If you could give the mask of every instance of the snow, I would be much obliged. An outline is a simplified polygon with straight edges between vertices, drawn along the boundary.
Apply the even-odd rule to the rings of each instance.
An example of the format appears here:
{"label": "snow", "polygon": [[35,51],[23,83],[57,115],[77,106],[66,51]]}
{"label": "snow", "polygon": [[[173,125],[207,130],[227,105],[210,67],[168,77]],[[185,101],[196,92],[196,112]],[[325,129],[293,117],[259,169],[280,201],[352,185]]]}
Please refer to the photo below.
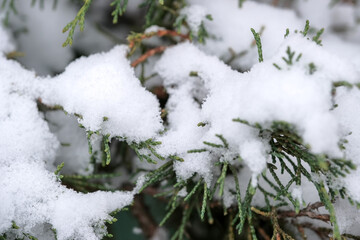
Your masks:
{"label": "snow", "polygon": [[205,8],[199,5],[194,5],[196,4],[182,8],[180,12],[180,16],[186,17],[187,23],[188,23],[191,30],[192,31],[196,33],[199,31],[201,23],[202,25],[203,23],[206,18],[207,13]]}
{"label": "snow", "polygon": [[[313,153],[327,155],[331,157],[351,159],[358,169],[327,186],[345,187],[353,200],[360,202],[360,146],[360,89],[339,87],[333,92],[333,82],[344,81],[355,84],[360,82],[359,28],[356,24],[356,8],[349,4],[341,3],[329,8],[330,1],[296,1],[291,9],[282,9],[263,3],[247,0],[240,9],[237,0],[207,1],[194,0],[179,12],[181,16],[185,16],[191,30],[197,33],[202,23],[210,35],[203,46],[188,41],[169,48],[159,57],[151,57],[145,68],[158,74],[169,96],[165,109],[167,114],[165,123],[160,117],[160,104],[156,97],[142,86],[126,56],[128,50],[127,46],[115,46],[110,51],[97,53],[68,63],[73,56],[71,51],[47,45],[47,41],[60,46],[64,40],[54,31],[74,17],[75,13],[63,1],[55,12],[49,8],[51,4],[46,3],[44,10],[23,5],[18,9],[28,15],[27,24],[32,31],[19,37],[17,50],[27,49],[27,56],[22,61],[27,67],[35,68],[36,72],[24,69],[19,63],[5,58],[4,54],[16,50],[9,32],[0,25],[0,193],[2,201],[0,208],[0,235],[6,232],[12,238],[20,237],[23,232],[45,239],[53,238],[52,228],[56,229],[58,239],[101,239],[106,233],[103,222],[112,218],[109,213],[129,205],[147,179],[144,175],[137,174],[137,185],[132,191],[98,192],[83,194],[65,187],[54,173],[57,165],[65,161],[62,173],[73,174],[92,174],[86,132],[96,132],[91,139],[94,149],[99,150],[101,136],[124,139],[129,143],[138,143],[151,139],[162,142],[155,150],[164,157],[178,156],[185,161],[174,161],[173,167],[178,181],[191,179],[198,182],[201,178],[209,187],[213,185],[221,170],[213,165],[227,163],[243,169],[237,173],[243,197],[250,177],[252,185],[263,184],[258,177],[266,168],[269,158],[268,135],[259,136],[258,129],[232,120],[237,118],[248,121],[250,125],[258,124],[268,129],[275,120],[292,124]],[[336,212],[342,233],[356,232],[359,213],[342,201],[336,201]],[[314,202],[319,200],[313,185],[303,179],[300,186],[291,187],[291,196],[300,202]],[[225,180],[223,203],[227,208],[236,203],[234,178],[228,174]],[[265,61],[258,63],[257,49],[250,28],[260,32]],[[162,165],[166,161],[153,165],[139,162],[139,158],[132,158],[134,172],[141,168],[150,171]],[[314,31],[322,27],[328,27],[322,37],[322,47],[311,40]],[[86,37],[78,47],[86,52],[94,52],[93,41]],[[64,111],[39,112],[37,101],[50,107],[61,106]],[[294,31],[303,29],[306,18],[312,26],[307,37]],[[167,239],[167,232],[160,227],[153,239]],[[229,48],[236,53],[247,54],[226,64],[231,55]],[[284,61],[289,50],[296,54],[291,65]],[[255,194],[253,203],[263,206],[264,200]],[[147,39],[149,45],[163,43],[161,39]],[[110,43],[99,39],[94,42],[102,42],[102,48],[110,48]],[[338,143],[346,138],[345,150],[340,150]],[[148,33],[164,28],[152,26],[144,32]],[[281,182],[288,182],[291,177],[285,174],[280,177]],[[182,188],[178,196],[187,196],[186,188]],[[55,76],[39,77],[53,72],[62,72]],[[97,35],[94,28],[90,28],[89,36]],[[289,36],[283,38],[287,27],[291,30]],[[324,176],[314,174],[312,178],[321,180]],[[213,21],[205,21],[207,14],[211,14]],[[14,221],[21,229],[11,229]],[[43,17],[53,20],[44,23]],[[21,26],[19,18],[14,26]],[[43,31],[51,37],[44,38]],[[310,72],[310,64],[316,67]],[[42,24],[43,29],[35,27]],[[48,52],[43,46],[50,47]]]}
{"label": "snow", "polygon": [[18,60],[28,68],[36,70],[37,74],[42,75],[52,74],[55,72],[60,72],[72,59],[74,54],[70,48],[63,48],[62,44],[66,39],[66,35],[62,33],[61,28],[73,19],[76,14],[76,9],[66,1],[59,1],[55,10],[53,7],[53,1],[47,0],[43,2],[43,7],[40,7],[40,3],[38,1],[36,6],[31,6],[31,2],[21,3],[17,1],[15,2],[19,16],[12,16],[11,21],[15,29],[26,29],[27,31],[19,31],[17,39],[17,50],[26,54]]}
{"label": "snow", "polygon": [[257,180],[256,178],[262,171],[266,166],[267,158],[268,158],[265,151],[266,147],[264,147],[264,144],[259,141],[253,140],[249,141],[246,141],[239,146],[239,151],[241,155],[242,158],[253,174],[252,179],[252,185],[255,187],[257,184]]}
{"label": "snow", "polygon": [[350,28],[356,25],[355,13],[355,9],[350,3],[342,2],[333,6],[331,0],[308,1],[304,0],[297,0],[296,3],[295,8],[299,13],[303,19],[308,19],[313,27],[320,28],[332,29]]}
{"label": "snow", "polygon": [[[76,174],[87,175],[93,172],[93,166],[90,162],[90,158],[86,133],[83,129],[80,128],[78,123],[76,117],[70,116],[61,111],[53,111],[45,113],[45,117],[49,125],[50,131],[55,134],[59,142],[61,143],[57,150],[56,154],[55,165],[59,165],[64,162],[64,166],[61,172],[65,174]],[[93,152],[100,151],[100,143],[101,139],[99,135],[93,134],[92,137],[92,144]]]}
{"label": "snow", "polygon": [[335,204],[335,208],[336,216],[338,220],[340,232],[343,233],[350,233],[354,235],[359,235],[360,231],[357,223],[360,221],[360,213],[359,209],[357,209],[348,202],[346,200],[340,199]]}
{"label": "snow", "polygon": [[[337,146],[340,136],[337,119],[331,111],[332,103],[331,89],[332,83],[345,79],[350,82],[354,82],[358,79],[359,73],[355,65],[346,60],[329,53],[319,46],[298,34],[295,34],[285,39],[275,56],[261,64],[256,64],[248,73],[239,73],[231,69],[216,58],[205,54],[190,43],[185,43],[167,50],[157,64],[155,68],[164,81],[170,95],[168,107],[169,130],[159,138],[163,143],[159,151],[165,155],[178,154],[185,154],[187,150],[204,148],[203,141],[214,142],[214,134],[220,134],[229,142],[230,150],[239,154],[254,173],[259,174],[265,166],[266,158],[266,145],[262,144],[256,135],[256,131],[246,126],[232,121],[232,119],[239,118],[254,123],[259,123],[265,126],[273,121],[285,121],[293,124],[297,127],[304,139],[316,153],[327,153],[333,156],[342,156]],[[281,58],[285,53],[288,46],[295,51],[302,54],[301,59],[292,66],[288,66]],[[184,164],[184,168],[203,170],[208,161],[197,160],[192,168],[186,167],[188,163],[176,163],[179,165]],[[313,61],[318,69],[313,75],[309,74],[308,64]],[[200,78],[189,76],[191,71],[196,71]],[[278,63],[282,70],[275,69],[272,63]],[[206,123],[206,127],[197,127],[198,122]],[[196,91],[201,87],[207,91]]]}
{"label": "snow", "polygon": [[[349,90],[342,88],[337,91],[336,103],[338,104],[338,108],[334,109],[340,121],[341,129],[348,143],[344,146],[346,147],[345,151],[346,157],[350,159],[358,166],[360,165],[360,150],[359,146],[360,136],[360,114],[359,116],[360,110],[359,102],[360,100],[360,91],[356,88]],[[349,191],[350,196],[356,201],[360,201],[360,189],[358,183],[360,179],[359,167],[356,171],[352,172],[343,180],[346,187]]]}
{"label": "snow", "polygon": [[[78,193],[63,186],[53,172],[55,167],[56,154],[60,144],[58,140],[77,144],[76,149],[72,149],[75,171],[83,172],[85,156],[83,152],[77,157],[74,151],[85,151],[86,138],[84,132],[79,133],[79,128],[74,131],[74,125],[67,125],[66,121],[62,121],[62,125],[56,130],[57,137],[51,133],[43,114],[38,112],[36,101],[41,95],[44,104],[47,101],[56,104],[63,104],[68,113],[74,113],[77,109],[74,104],[80,104],[79,113],[83,115],[83,124],[94,130],[100,130],[100,126],[96,125],[97,121],[105,116],[109,118],[102,131],[106,134],[118,134],[124,137],[129,137],[129,141],[147,139],[161,128],[158,103],[153,96],[140,86],[124,55],[127,48],[117,47],[109,54],[99,54],[91,58],[79,60],[68,68],[64,74],[53,78],[41,78],[36,76],[34,72],[23,69],[17,62],[0,57],[0,79],[2,83],[0,90],[0,155],[0,195],[3,200],[0,209],[0,234],[9,231],[14,238],[25,233],[46,238],[51,237],[51,227],[57,230],[57,239],[99,239],[106,233],[105,229],[101,230],[105,220],[111,219],[109,213],[131,204],[134,194],[138,193],[145,180],[144,176],[138,178],[138,183],[133,191],[99,192],[86,194]],[[98,110],[114,103],[122,108],[114,114],[108,113],[106,109],[95,116],[95,125],[92,119],[92,105]],[[75,138],[65,133],[73,130],[72,136],[79,134],[85,137],[77,143]],[[87,64],[91,65],[90,73],[81,78],[82,71]],[[46,117],[52,118],[61,119],[56,113],[51,113]],[[14,221],[19,226],[18,230],[10,230]],[[141,111],[134,115],[126,112],[130,109]],[[125,95],[125,99],[132,99],[129,107],[126,102],[121,102]],[[135,124],[134,130],[126,130],[130,123]],[[113,124],[119,124],[126,125],[113,130]],[[124,118],[122,114],[130,114],[133,118]],[[70,155],[60,153],[57,157],[65,157]],[[0,34],[2,43],[8,40]],[[75,94],[73,100],[69,94]],[[69,219],[73,220],[69,226]],[[100,102],[97,106],[94,101]],[[99,97],[95,98],[97,92]],[[64,136],[71,138],[67,140]],[[122,110],[125,106],[127,110]]]}
{"label": "snow", "polygon": [[302,202],[302,190],[301,188],[297,186],[298,187],[294,187],[291,192],[291,196],[297,201],[300,203]]}
{"label": "snow", "polygon": [[253,44],[253,36],[249,28],[253,28],[258,32],[263,28],[261,38],[263,45],[263,50],[265,59],[271,57],[277,50],[282,41],[287,28],[292,29],[303,29],[304,21],[298,18],[293,11],[274,7],[266,4],[259,3],[252,1],[245,1],[240,9],[238,6],[238,0],[223,0],[225,1],[210,0],[206,1],[196,0],[192,4],[202,6],[208,14],[212,15],[213,21],[204,21],[204,25],[211,37],[207,39],[204,48],[207,53],[217,56],[225,61],[231,57],[229,47],[237,54],[246,51],[245,57],[236,58],[232,63],[235,68],[248,69],[257,62],[258,57],[256,48]]}
{"label": "snow", "polygon": [[[14,47],[10,40],[11,40],[9,35],[7,33],[5,29],[0,25],[0,51],[1,53],[5,52],[10,52],[14,50]],[[1,15],[0,18],[1,20]]]}
{"label": "snow", "polygon": [[[103,135],[117,136],[126,138],[129,142],[134,141],[138,142],[153,137],[156,133],[162,129],[160,114],[159,104],[154,95],[145,90],[140,84],[139,80],[135,77],[134,72],[126,58],[127,47],[123,46],[117,46],[107,53],[100,53],[78,59],[70,64],[65,70],[65,72],[51,79],[43,79],[43,92],[40,97],[44,103],[51,106],[60,105],[64,107],[64,110],[70,114],[77,114],[81,115],[79,121],[86,129],[94,132],[100,130]],[[87,69],[84,73],[83,69]]]}

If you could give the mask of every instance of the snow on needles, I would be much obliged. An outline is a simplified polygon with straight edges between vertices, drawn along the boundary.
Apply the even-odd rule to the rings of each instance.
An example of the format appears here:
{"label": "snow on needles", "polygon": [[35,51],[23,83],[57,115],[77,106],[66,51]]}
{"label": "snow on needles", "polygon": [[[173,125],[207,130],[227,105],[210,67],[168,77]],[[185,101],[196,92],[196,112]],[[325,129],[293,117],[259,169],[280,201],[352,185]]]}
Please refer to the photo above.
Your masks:
{"label": "snow on needles", "polygon": [[[57,239],[99,239],[105,235],[104,221],[111,219],[109,213],[130,204],[145,180],[144,176],[139,178],[137,186],[132,192],[98,192],[86,194],[78,193],[61,185],[58,176],[54,175],[55,162],[66,158],[76,161],[68,167],[75,173],[84,173],[87,166],[87,157],[81,154],[86,151],[86,130],[124,139],[129,143],[140,142],[153,138],[162,142],[155,149],[163,157],[178,156],[185,160],[173,163],[178,179],[185,180],[196,174],[211,187],[214,175],[219,175],[214,165],[215,161],[225,161],[237,167],[243,163],[251,170],[245,174],[252,174],[252,185],[257,185],[257,177],[266,166],[269,156],[268,135],[259,136],[258,129],[233,120],[246,120],[250,125],[258,123],[267,129],[275,120],[292,124],[312,152],[350,159],[358,166],[360,165],[360,92],[357,88],[347,89],[340,87],[334,95],[333,82],[345,81],[354,84],[360,81],[359,58],[352,58],[355,47],[348,45],[342,54],[335,54],[334,48],[341,47],[335,40],[322,47],[300,34],[290,34],[287,38],[283,38],[286,28],[299,29],[304,23],[290,10],[276,9],[270,6],[248,1],[244,3],[243,8],[237,8],[237,0],[205,1],[193,0],[196,4],[183,9],[181,14],[186,17],[191,29],[196,32],[203,23],[211,36],[221,36],[208,38],[204,46],[198,47],[190,43],[183,43],[167,49],[155,66],[155,70],[163,80],[169,97],[166,107],[167,113],[167,126],[162,125],[159,103],[155,96],[142,87],[126,57],[127,46],[117,46],[108,52],[80,58],[68,65],[64,72],[54,77],[37,77],[34,72],[26,70],[16,62],[5,58],[4,54],[14,49],[5,30],[0,26],[0,208],[0,235],[6,233],[11,238],[22,237],[26,233],[42,239],[53,239],[53,227],[57,232]],[[76,116],[78,121],[85,129],[76,129],[79,140],[69,136],[77,124],[61,120],[60,112],[52,113],[45,117],[38,109],[37,100],[50,107],[62,107],[66,113]],[[358,169],[336,184],[345,185],[354,200],[360,201],[359,174]],[[265,61],[257,64],[257,51],[250,30],[251,26],[261,33]],[[227,65],[218,58],[229,58],[229,46],[237,54],[246,51],[246,57],[235,59],[233,63]],[[226,184],[224,196],[225,205],[230,206],[235,196],[229,195],[234,186]],[[292,196],[301,201],[306,192],[301,187],[292,189]],[[78,141],[72,148],[60,148],[60,141]],[[49,129],[52,117],[63,122],[56,127],[50,126],[57,137]],[[349,141],[342,152],[338,145],[339,141],[344,138]],[[233,70],[229,65],[251,70],[243,73]],[[291,61],[285,61],[289,51],[296,57]],[[215,21],[203,21],[210,12]],[[227,27],[230,19],[234,20],[231,28]],[[57,159],[56,152],[73,151],[62,153]],[[15,223],[20,229],[12,228]],[[262,17],[254,17],[260,12]]]}
{"label": "snow on needles", "polygon": [[[240,73],[233,70],[215,57],[207,55],[190,43],[185,43],[167,50],[156,65],[156,70],[164,80],[164,84],[170,93],[169,108],[169,130],[165,135],[160,137],[162,144],[159,151],[165,154],[183,154],[186,162],[177,165],[183,164],[190,171],[177,171],[184,179],[190,176],[189,172],[196,173],[197,169],[201,169],[199,174],[207,179],[211,174],[204,175],[204,169],[209,168],[209,156],[204,153],[190,166],[186,160],[187,150],[202,148],[206,147],[203,142],[221,143],[216,134],[223,136],[227,141],[230,154],[226,160],[231,161],[234,154],[239,154],[254,173],[259,174],[265,166],[266,160],[267,145],[260,139],[252,128],[232,120],[237,118],[266,126],[274,121],[284,121],[294,124],[306,143],[310,144],[312,151],[316,153],[325,153],[335,157],[343,156],[338,147],[338,142],[342,136],[339,130],[339,121],[331,110],[333,106],[331,91],[333,82],[344,80],[354,82],[359,79],[359,72],[353,63],[329,53],[316,43],[306,39],[300,34],[293,34],[284,41],[274,57],[260,64],[256,64],[250,72]],[[282,60],[288,49],[295,51],[297,56],[301,53],[301,57],[291,65]],[[176,131],[181,133],[182,139],[176,147],[173,143]],[[311,72],[309,68],[310,63],[315,64],[317,71]],[[281,70],[274,67],[273,63],[277,63]],[[205,123],[205,126],[196,126],[200,122]],[[190,76],[195,71],[198,77]],[[178,114],[181,108],[182,116]],[[207,93],[199,90],[206,89]],[[223,153],[218,149],[219,155]],[[208,159],[204,161],[199,159]]]}
{"label": "snow on needles", "polygon": [[[109,213],[130,204],[144,181],[144,177],[138,180],[138,186],[133,191],[123,192],[98,192],[86,194],[78,193],[61,185],[57,176],[53,173],[55,156],[59,143],[56,137],[50,132],[48,124],[43,118],[43,114],[38,111],[36,100],[41,97],[43,103],[62,105],[68,113],[77,113],[82,115],[80,122],[89,130],[100,130],[103,134],[125,137],[130,141],[139,141],[152,137],[162,127],[159,115],[159,107],[156,98],[139,85],[139,80],[135,78],[133,71],[125,57],[126,48],[120,46],[107,53],[98,54],[87,58],[83,58],[70,65],[63,74],[53,78],[36,78],[35,73],[24,69],[16,62],[0,55],[0,82],[0,194],[1,198],[0,213],[0,234],[6,233],[9,238],[23,237],[23,233],[35,236],[40,239],[50,239],[54,237],[53,227],[57,232],[57,239],[100,239],[107,232],[103,222],[112,218]],[[0,43],[3,50],[10,49],[5,35],[0,34]],[[14,224],[20,228],[15,230]],[[104,123],[104,117],[109,118]]]}
{"label": "snow on needles", "polygon": [[203,48],[207,52],[215,55],[222,59],[229,60],[232,56],[231,51],[239,56],[231,61],[231,66],[240,67],[243,69],[249,69],[253,64],[257,62],[257,52],[256,48],[252,47],[253,37],[249,28],[253,28],[258,32],[262,32],[261,37],[263,42],[264,58],[271,57],[277,50],[283,39],[286,28],[293,29],[299,29],[303,27],[305,21],[298,18],[293,10],[277,8],[270,5],[253,1],[244,1],[240,9],[238,0],[209,0],[205,1],[201,0],[194,0],[190,2],[194,6],[199,5],[203,7],[205,12],[213,17],[213,21],[203,21],[205,27],[211,37],[207,39]]}

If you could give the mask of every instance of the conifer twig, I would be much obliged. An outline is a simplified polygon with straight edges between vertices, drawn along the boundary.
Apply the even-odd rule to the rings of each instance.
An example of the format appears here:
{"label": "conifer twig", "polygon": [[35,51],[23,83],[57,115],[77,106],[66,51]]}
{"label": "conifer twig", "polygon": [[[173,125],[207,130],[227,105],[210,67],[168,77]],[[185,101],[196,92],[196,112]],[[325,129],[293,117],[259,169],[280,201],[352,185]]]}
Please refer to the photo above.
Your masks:
{"label": "conifer twig", "polygon": [[75,30],[76,26],[79,25],[80,29],[80,31],[84,31],[85,14],[88,10],[91,4],[92,0],[84,0],[84,4],[83,5],[77,14],[76,17],[63,28],[63,33],[70,31],[66,40],[63,44],[63,47],[67,47],[65,46],[69,45],[71,46],[73,41],[73,37]]}
{"label": "conifer twig", "polygon": [[259,62],[263,62],[262,44],[261,43],[260,34],[256,32],[252,27],[251,30],[251,31],[253,35],[258,49],[259,61]]}

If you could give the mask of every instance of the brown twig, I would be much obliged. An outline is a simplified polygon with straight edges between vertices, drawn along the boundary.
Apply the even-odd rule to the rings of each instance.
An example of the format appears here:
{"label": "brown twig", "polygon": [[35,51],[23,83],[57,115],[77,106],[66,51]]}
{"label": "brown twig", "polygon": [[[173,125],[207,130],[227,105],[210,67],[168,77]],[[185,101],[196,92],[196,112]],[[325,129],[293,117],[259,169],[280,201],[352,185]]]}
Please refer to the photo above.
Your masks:
{"label": "brown twig", "polygon": [[164,51],[167,47],[168,46],[160,46],[149,50],[142,55],[137,59],[131,63],[132,68],[133,67],[137,67],[136,66],[144,61],[148,58],[156,54],[156,53],[160,53]]}
{"label": "brown twig", "polygon": [[314,219],[320,220],[328,223],[329,221],[330,223],[330,215],[328,214],[320,214],[313,212],[313,210],[317,210],[320,207],[324,206],[323,203],[319,202],[316,202],[316,203],[309,205],[304,209],[303,209],[298,213],[297,213],[294,211],[282,211],[278,212],[278,218],[285,218],[289,217],[294,218],[302,216],[308,217]]}
{"label": "brown twig", "polygon": [[13,51],[6,54],[6,56],[7,59],[14,59],[18,57],[24,57],[25,55],[25,53],[23,52]]}
{"label": "brown twig", "polygon": [[[129,36],[128,38],[130,51],[128,55],[129,57],[135,51],[136,47],[140,44],[142,40],[150,38],[154,36],[162,37],[164,36],[179,37],[184,40],[190,40],[190,38],[188,34],[182,34],[177,32],[173,30],[161,29],[163,30],[160,30],[148,33],[142,33],[137,34],[135,33]],[[148,58],[156,54],[156,53],[160,53],[164,51],[168,46],[160,46],[149,50],[139,57],[139,58],[132,62],[131,66],[134,67],[146,60]]]}
{"label": "brown twig", "polygon": [[279,0],[273,0],[272,3],[273,4],[271,5],[278,6],[279,2]]}
{"label": "brown twig", "polygon": [[281,236],[284,239],[292,240],[296,240],[284,231],[282,229],[279,224],[278,219],[276,208],[273,207],[271,211],[269,212],[265,212],[258,209],[254,207],[251,207],[251,211],[252,211],[257,214],[267,218],[270,218],[272,222],[273,228],[273,235],[272,239],[274,239],[276,236],[276,240],[281,240]]}
{"label": "brown twig", "polygon": [[129,48],[131,49],[135,47],[135,45],[145,39],[152,38],[150,37],[156,36],[161,37],[166,36],[179,37],[183,39],[190,40],[190,38],[188,34],[182,34],[177,32],[173,30],[161,29],[163,30],[160,30],[148,33],[141,34],[137,34],[129,37],[128,39],[129,43]]}
{"label": "brown twig", "polygon": [[[311,223],[307,222],[297,223],[294,221],[292,221],[292,223],[303,228],[306,228],[311,230],[317,234],[321,239],[329,239],[329,234],[333,233],[332,232],[332,229],[324,227],[317,227],[315,226]],[[360,240],[360,236],[353,235],[348,233],[344,233],[340,235],[345,238],[350,238],[356,240]],[[330,239],[332,239],[331,237]]]}
{"label": "brown twig", "polygon": [[[144,197],[143,192],[139,194],[135,195],[134,199],[133,204],[130,208],[131,212],[137,220],[142,231],[146,239],[150,239],[156,232],[158,228],[158,226],[152,216],[147,205],[146,205],[144,201]],[[121,190],[131,191],[134,187],[134,185],[130,183],[126,183],[122,185]]]}
{"label": "brown twig", "polygon": [[157,229],[157,225],[155,221],[150,213],[148,208],[145,204],[144,201],[143,196],[144,195],[140,194],[135,196],[133,206],[132,204],[131,211],[132,213],[138,221],[141,228],[146,238],[149,239],[154,235]]}
{"label": "brown twig", "polygon": [[307,235],[306,237],[305,231],[303,227],[304,226],[302,226],[299,224],[293,223],[297,228],[299,233],[300,233],[301,236],[303,240],[307,240]]}
{"label": "brown twig", "polygon": [[258,225],[257,229],[259,233],[262,237],[263,238],[266,240],[270,240],[270,236],[266,233],[264,229],[259,226]]}

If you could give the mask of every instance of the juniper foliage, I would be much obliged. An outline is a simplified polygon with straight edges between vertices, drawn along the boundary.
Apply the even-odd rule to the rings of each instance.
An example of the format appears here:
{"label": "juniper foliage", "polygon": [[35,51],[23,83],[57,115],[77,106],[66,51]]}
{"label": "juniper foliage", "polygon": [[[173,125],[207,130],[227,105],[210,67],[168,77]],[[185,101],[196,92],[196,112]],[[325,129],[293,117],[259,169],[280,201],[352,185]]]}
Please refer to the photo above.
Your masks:
{"label": "juniper foliage", "polygon": [[[340,188],[330,185],[335,179],[344,177],[357,168],[350,159],[329,157],[325,154],[315,154],[302,138],[297,127],[285,121],[274,121],[265,125],[236,117],[233,122],[250,127],[259,137],[271,147],[267,153],[271,161],[267,163],[266,167],[256,179],[249,177],[245,189],[241,189],[239,175],[244,174],[244,162],[241,155],[233,156],[229,148],[229,142],[222,134],[215,134],[215,142],[204,141],[202,147],[187,150],[188,154],[209,153],[216,158],[211,167],[217,169],[214,184],[210,185],[202,176],[196,174],[186,180],[178,180],[175,168],[176,162],[184,161],[181,156],[173,155],[166,157],[158,153],[157,147],[163,143],[152,139],[140,142],[129,142],[126,137],[112,137],[99,131],[87,131],[88,147],[95,173],[88,175],[68,175],[60,173],[65,164],[59,165],[54,173],[62,184],[77,191],[86,193],[98,190],[115,191],[108,183],[123,173],[115,171],[119,165],[125,165],[128,171],[132,172],[135,167],[129,158],[135,154],[139,160],[151,164],[163,163],[154,170],[136,169],[135,173],[146,172],[146,181],[140,190],[140,195],[149,195],[166,203],[164,217],[157,223],[170,229],[175,225],[171,239],[191,239],[193,233],[192,226],[200,223],[205,229],[218,228],[219,236],[231,239],[294,239],[303,234],[303,229],[307,227],[312,230],[331,235],[333,239],[360,239],[360,237],[345,233],[340,233],[338,221],[335,214],[334,203],[338,198],[346,199],[353,205],[360,207],[360,203],[352,199],[345,188]],[[149,53],[153,48],[143,40],[157,36],[164,38],[169,45],[179,44],[186,38],[201,44],[211,37],[202,23],[197,34],[191,31],[187,18],[179,13],[186,4],[183,0],[144,0],[140,6],[144,9],[144,29],[150,26],[157,25],[167,30],[163,32],[132,32],[128,37],[130,47],[129,58],[143,53],[144,59],[160,52]],[[75,18],[63,28],[63,32],[69,34],[63,46],[68,48],[76,39],[76,27],[84,31],[86,15],[92,4],[92,0],[84,0]],[[320,200],[318,203],[305,202],[295,196],[290,190],[300,185],[306,178],[315,188]],[[290,68],[302,58],[302,53],[289,46],[283,56],[283,62],[273,63],[274,67],[280,71]],[[111,17],[114,24],[121,23],[126,12],[128,0],[114,0],[109,4],[112,8]],[[236,205],[225,206],[223,199],[225,186],[230,182],[235,186],[232,192],[236,200]],[[297,219],[300,215],[316,221],[331,222],[332,229],[328,229],[307,225]],[[259,63],[264,61],[261,39],[261,30],[257,32],[251,28],[258,54]],[[4,21],[9,22],[9,14],[17,14],[15,0],[3,0],[2,8],[9,4]],[[332,94],[335,95],[337,87],[351,88],[360,86],[346,81],[333,82]],[[91,138],[99,135],[102,139],[101,149],[94,152]],[[59,110],[63,110],[62,106],[45,106],[39,103],[39,109],[44,112]],[[312,25],[307,20],[304,29],[298,33],[310,38]],[[316,44],[321,45],[321,39],[324,29],[319,29],[311,38]],[[254,202],[254,196],[264,199],[266,206],[257,206]],[[308,65],[309,74],[314,74],[318,67],[311,61]],[[246,53],[233,54],[233,58],[226,62],[231,63],[234,58],[246,56]],[[23,239],[38,239],[23,231]],[[328,213],[322,214],[315,211],[322,206]],[[160,100],[167,101],[167,97],[155,92]],[[196,69],[189,74],[193,77],[200,77]],[[146,77],[141,75],[142,83],[156,75]],[[116,218],[108,220],[107,225],[115,224]],[[167,122],[165,109],[163,109],[163,122]],[[197,127],[206,127],[207,123],[200,122]],[[143,62],[136,67],[143,70],[144,66]],[[8,239],[7,234],[3,234],[0,239]],[[239,1],[239,7],[242,7],[244,1]],[[285,37],[289,36],[289,29],[286,30]],[[13,221],[13,229],[19,228]],[[284,182],[285,176],[289,176],[289,180]],[[56,229],[52,229],[56,240]],[[121,212],[112,214],[118,217]],[[114,234],[109,234],[105,237],[110,238]],[[206,16],[210,22],[212,16]],[[109,120],[104,115],[104,122]],[[340,149],[345,144],[339,143]],[[294,229],[285,223],[290,223]],[[82,115],[76,115],[81,119]],[[120,157],[122,161],[116,161]],[[219,150],[222,154],[218,155]]]}

